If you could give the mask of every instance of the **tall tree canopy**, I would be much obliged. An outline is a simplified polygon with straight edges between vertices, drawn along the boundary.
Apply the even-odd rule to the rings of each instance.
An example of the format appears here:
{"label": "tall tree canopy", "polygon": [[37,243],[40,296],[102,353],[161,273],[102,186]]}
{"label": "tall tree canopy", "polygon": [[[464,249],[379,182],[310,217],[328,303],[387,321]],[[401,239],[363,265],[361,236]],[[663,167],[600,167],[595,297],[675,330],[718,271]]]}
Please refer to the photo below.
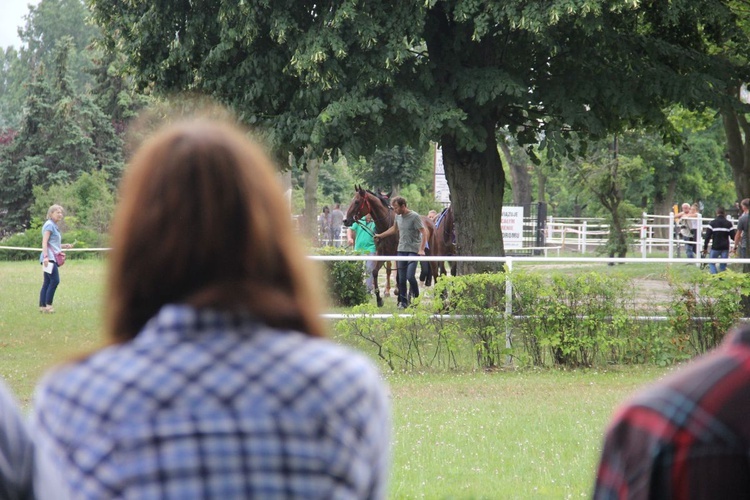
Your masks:
{"label": "tall tree canopy", "polygon": [[[271,0],[240,2],[198,0],[178,3],[121,2],[117,0],[92,0],[95,17],[110,38],[110,47],[123,50],[140,81],[163,90],[189,89],[207,92],[232,105],[247,122],[264,125],[282,152],[309,145],[361,152],[401,144],[419,144],[431,138],[442,145],[461,252],[468,255],[504,254],[500,225],[505,180],[497,143],[497,129],[506,126],[521,144],[555,144],[571,130],[597,139],[631,126],[648,125],[670,131],[664,108],[675,102],[691,109],[740,105],[727,91],[750,76],[744,63],[722,57],[711,49],[729,43],[750,47],[727,0],[675,0],[668,2],[641,2],[634,0],[510,0],[504,2],[468,0],[386,0],[378,3],[355,0]],[[492,265],[468,265],[469,270],[492,269]]]}

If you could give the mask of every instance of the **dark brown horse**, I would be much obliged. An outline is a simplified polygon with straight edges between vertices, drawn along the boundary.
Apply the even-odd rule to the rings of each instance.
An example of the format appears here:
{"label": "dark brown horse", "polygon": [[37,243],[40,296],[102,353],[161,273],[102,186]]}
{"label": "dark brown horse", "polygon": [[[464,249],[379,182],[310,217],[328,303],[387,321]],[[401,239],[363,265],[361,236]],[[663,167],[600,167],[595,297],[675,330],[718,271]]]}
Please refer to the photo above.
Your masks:
{"label": "dark brown horse", "polygon": [[[442,211],[435,221],[436,231],[436,246],[433,255],[446,256],[457,255],[457,249],[454,225],[454,216],[452,206],[449,206]],[[441,276],[447,275],[445,266],[445,262],[439,262],[438,266]],[[452,277],[457,275],[457,264],[454,262],[450,264]]]}
{"label": "dark brown horse", "polygon": [[[375,224],[376,234],[384,232],[394,224],[395,216],[385,197],[380,197],[358,186],[355,186],[355,195],[347,210],[344,224],[348,227],[369,213]],[[394,234],[380,239],[376,243],[376,256],[396,256],[398,246],[398,235]],[[372,274],[375,293],[378,306],[382,308],[383,304],[378,284],[378,274],[384,263],[383,261],[377,261]],[[436,243],[434,225],[429,218],[422,216],[422,221],[428,232],[428,240],[431,248]],[[389,295],[390,287],[391,261],[387,261],[386,266],[386,283],[385,296]],[[431,264],[433,275],[437,276],[437,265],[433,261]]]}

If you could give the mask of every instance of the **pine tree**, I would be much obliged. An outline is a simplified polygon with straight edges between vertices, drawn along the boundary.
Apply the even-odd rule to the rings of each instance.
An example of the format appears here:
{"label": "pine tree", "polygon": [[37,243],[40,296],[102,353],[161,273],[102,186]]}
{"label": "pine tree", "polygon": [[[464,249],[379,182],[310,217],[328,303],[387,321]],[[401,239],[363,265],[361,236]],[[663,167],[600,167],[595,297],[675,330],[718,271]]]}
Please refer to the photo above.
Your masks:
{"label": "pine tree", "polygon": [[71,38],[64,38],[57,44],[51,66],[40,65],[34,81],[30,84],[25,113],[20,132],[11,145],[0,150],[0,228],[4,232],[25,228],[30,218],[29,209],[33,200],[33,186],[41,186],[46,188],[53,184],[75,181],[82,173],[101,170],[107,173],[111,182],[116,182],[122,170],[122,142],[115,133],[110,121],[89,96],[78,92],[70,75],[68,64],[72,46]]}

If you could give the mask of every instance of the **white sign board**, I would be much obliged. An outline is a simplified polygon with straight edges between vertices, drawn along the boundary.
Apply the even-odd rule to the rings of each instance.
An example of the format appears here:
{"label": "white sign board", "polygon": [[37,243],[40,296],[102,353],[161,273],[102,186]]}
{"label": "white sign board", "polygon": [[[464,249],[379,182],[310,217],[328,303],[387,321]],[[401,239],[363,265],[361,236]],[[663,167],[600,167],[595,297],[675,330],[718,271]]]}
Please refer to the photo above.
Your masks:
{"label": "white sign board", "polygon": [[436,146],[434,166],[434,184],[435,200],[443,204],[450,204],[450,192],[446,178],[445,173],[441,146]]}
{"label": "white sign board", "polygon": [[523,207],[511,206],[503,206],[502,211],[501,227],[502,229],[504,249],[518,249],[523,248],[523,218],[524,216]]}

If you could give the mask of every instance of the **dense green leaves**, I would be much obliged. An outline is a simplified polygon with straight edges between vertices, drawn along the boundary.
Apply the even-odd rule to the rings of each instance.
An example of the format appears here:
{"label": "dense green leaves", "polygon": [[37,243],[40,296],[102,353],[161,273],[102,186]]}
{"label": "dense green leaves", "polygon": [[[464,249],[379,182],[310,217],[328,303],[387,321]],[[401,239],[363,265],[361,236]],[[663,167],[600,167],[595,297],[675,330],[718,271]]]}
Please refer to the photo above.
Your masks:
{"label": "dense green leaves", "polygon": [[726,91],[750,75],[743,61],[716,56],[715,46],[749,46],[728,0],[677,0],[669,2],[641,2],[634,0],[512,0],[497,2],[474,0],[362,2],[358,0],[226,2],[121,2],[114,0],[92,0],[95,18],[103,27],[112,48],[123,49],[132,70],[144,86],[153,85],[162,91],[193,90],[205,91],[234,107],[243,120],[265,130],[282,158],[291,150],[299,159],[307,146],[315,157],[327,149],[363,154],[397,145],[419,145],[430,139],[441,143],[457,222],[462,231],[458,236],[461,253],[479,255],[504,253],[499,229],[505,180],[497,148],[496,131],[504,126],[523,145],[572,131],[597,139],[635,127],[647,126],[673,133],[666,109],[675,102],[691,109],[741,107]]}

